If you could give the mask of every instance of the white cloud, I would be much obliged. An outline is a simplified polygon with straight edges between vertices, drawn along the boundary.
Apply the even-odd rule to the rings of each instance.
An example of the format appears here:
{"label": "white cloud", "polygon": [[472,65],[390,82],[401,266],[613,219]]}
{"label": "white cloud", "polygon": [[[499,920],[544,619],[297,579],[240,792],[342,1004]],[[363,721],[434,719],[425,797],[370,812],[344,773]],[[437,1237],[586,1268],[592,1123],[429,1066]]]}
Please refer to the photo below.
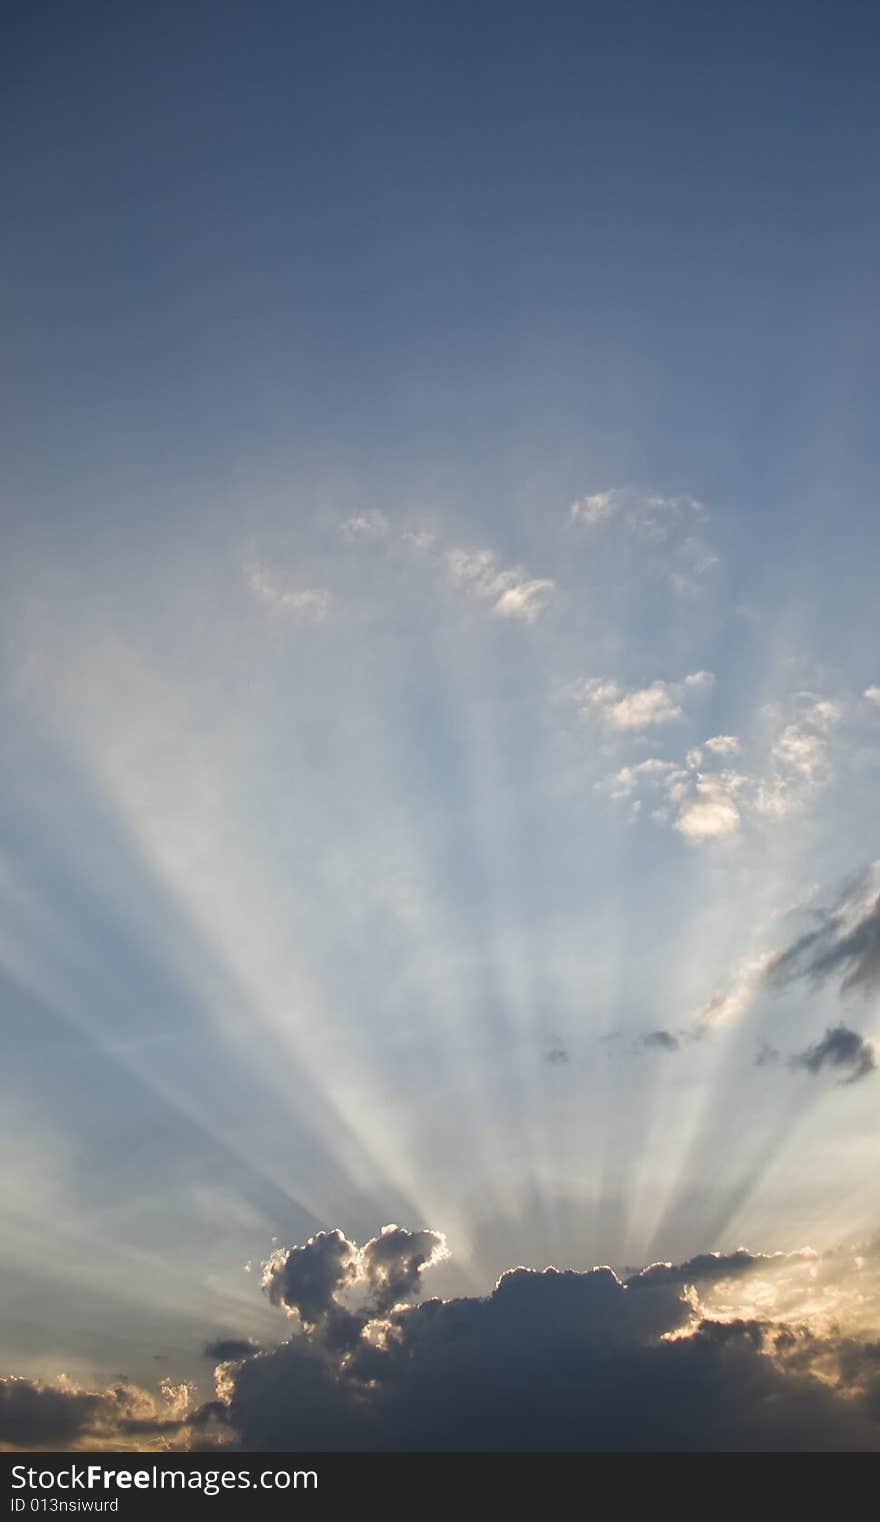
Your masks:
{"label": "white cloud", "polygon": [[653,568],[664,576],[675,593],[683,598],[700,595],[702,580],[718,563],[718,556],[706,541],[704,534],[706,511],[702,503],[688,496],[666,496],[629,487],[616,487],[586,495],[573,503],[568,511],[571,524],[591,535],[602,531],[613,521],[638,542],[644,554],[659,561]]}
{"label": "white cloud", "polygon": [[719,735],[706,739],[701,746],[691,748],[686,755],[686,765],[693,769],[698,769],[702,766],[705,752],[723,759],[728,759],[740,753],[742,747],[738,737],[730,735]]}
{"label": "white cloud", "polygon": [[610,786],[611,796],[616,799],[629,796],[640,784],[643,780],[659,780],[667,783],[676,778],[683,778],[686,774],[679,769],[675,763],[657,758],[649,758],[640,763],[620,769],[611,780]]}
{"label": "white cloud", "polygon": [[492,612],[500,617],[521,619],[527,622],[534,622],[552,598],[556,583],[548,578],[533,578],[520,566],[500,570],[493,552],[487,549],[473,551],[454,549],[446,554],[448,574],[453,585],[467,594],[492,604]]}
{"label": "white cloud", "polygon": [[614,516],[621,508],[625,494],[619,490],[611,490],[586,496],[570,506],[570,517],[573,522],[582,522],[588,524],[594,524]]}
{"label": "white cloud", "polygon": [[773,961],[776,953],[772,951],[765,951],[755,958],[740,966],[726,989],[713,995],[700,1010],[695,1023],[694,1034],[700,1034],[718,1025],[731,1023],[742,1016],[761,991],[767,969]]}
{"label": "white cloud", "polygon": [[741,743],[738,737],[730,735],[719,735],[707,739],[704,743],[704,748],[716,755],[727,757],[739,753],[741,749]]}
{"label": "white cloud", "polygon": [[320,588],[300,588],[284,583],[270,566],[264,563],[251,562],[244,567],[245,578],[252,593],[259,602],[272,611],[282,614],[294,616],[308,622],[319,622],[325,618],[331,605],[331,597],[327,590]]}
{"label": "white cloud", "polygon": [[[618,516],[632,529],[654,540],[665,539],[678,528],[691,526],[705,516],[705,508],[698,500],[685,496],[665,496],[622,486],[590,494],[574,502],[569,509],[570,521],[590,527]],[[709,564],[715,559],[698,540],[692,537],[684,542],[689,548],[688,553],[699,562],[709,554]]]}
{"label": "white cloud", "polygon": [[381,511],[373,510],[352,516],[342,524],[340,531],[343,538],[349,543],[364,542],[376,542],[387,537],[390,531],[389,521]]}
{"label": "white cloud", "polygon": [[445,566],[447,578],[455,588],[469,596],[491,604],[491,612],[498,617],[534,623],[554,596],[556,585],[553,579],[532,577],[523,566],[502,567],[491,549],[445,549],[432,531],[417,524],[401,528],[377,510],[353,516],[340,526],[340,534],[350,544],[362,546],[382,543],[390,549],[401,547],[432,567]]}
{"label": "white cloud", "polygon": [[832,781],[833,771],[828,737],[831,731],[843,718],[843,707],[838,703],[809,696],[809,705],[795,720],[784,725],[771,747],[772,770],[758,783],[755,805],[759,812],[777,818],[784,816],[803,805],[812,792]]}
{"label": "white cloud", "polygon": [[747,783],[747,779],[737,772],[698,773],[692,796],[683,804],[675,821],[675,827],[687,840],[697,843],[738,833],[741,826],[741,815],[736,799]]}
{"label": "white cloud", "polygon": [[863,694],[864,698],[875,705],[880,706],[880,686],[876,685],[871,685],[865,689]]}
{"label": "white cloud", "polygon": [[605,726],[617,731],[639,730],[680,719],[683,715],[682,701],[690,694],[702,695],[710,691],[715,677],[710,673],[702,671],[686,676],[680,683],[670,683],[657,679],[644,688],[625,690],[612,680],[592,677],[568,690],[585,711],[595,710]]}
{"label": "white cloud", "polygon": [[[787,718],[775,707],[764,712],[778,727],[766,742],[765,763],[750,770],[708,769],[706,760],[726,761],[741,754],[744,746],[738,736],[720,733],[685,751],[684,763],[654,759],[620,769],[603,785],[615,799],[628,797],[644,788],[659,790],[663,799],[650,815],[660,823],[671,823],[685,839],[696,844],[736,834],[747,820],[779,819],[804,806],[814,793],[833,779],[830,744],[831,733],[844,717],[843,704],[802,693],[795,700],[797,718]],[[644,717],[652,712],[667,718],[680,716],[672,711],[677,693],[705,690],[713,682],[709,673],[696,673],[641,706],[644,722],[658,722]],[[583,687],[580,700],[598,705],[614,728],[615,710],[622,702],[615,684],[596,681]],[[660,697],[670,700],[664,707]]]}

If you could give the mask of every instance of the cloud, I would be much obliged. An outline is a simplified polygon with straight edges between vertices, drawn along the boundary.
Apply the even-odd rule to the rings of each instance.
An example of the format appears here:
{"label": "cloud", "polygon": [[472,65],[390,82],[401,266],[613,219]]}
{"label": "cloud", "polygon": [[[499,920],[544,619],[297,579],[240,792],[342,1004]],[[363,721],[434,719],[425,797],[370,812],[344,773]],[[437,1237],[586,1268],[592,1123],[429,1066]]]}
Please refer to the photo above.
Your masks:
{"label": "cloud", "polygon": [[206,1358],[219,1362],[237,1361],[255,1354],[261,1351],[259,1344],[250,1339],[240,1339],[228,1338],[216,1340],[207,1344],[203,1351]]}
{"label": "cloud", "polygon": [[[877,1243],[834,1253],[702,1253],[681,1263],[655,1263],[621,1277],[605,1266],[584,1271],[514,1268],[501,1275],[491,1295],[401,1304],[421,1288],[421,1275],[444,1254],[441,1234],[389,1226],[360,1248],[337,1228],[271,1255],[264,1279],[274,1303],[294,1314],[290,1337],[263,1353],[242,1339],[212,1344],[209,1353],[248,1351],[216,1369],[217,1398],[196,1407],[190,1386],[164,1384],[157,1397],[128,1384],[100,1391],[14,1379],[0,1380],[0,1445],[17,1449],[150,1449],[231,1446],[241,1451],[414,1451],[875,1450],[880,1442],[880,1348],[864,1317],[877,1315],[880,1259]],[[360,1313],[350,1315],[346,1339],[327,1336],[327,1325],[353,1293],[360,1296]]]}
{"label": "cloud", "polygon": [[572,504],[569,510],[570,521],[588,528],[616,519],[622,520],[628,528],[655,540],[664,540],[675,530],[699,522],[705,515],[705,507],[695,499],[684,496],[665,496],[624,487],[611,489],[586,495]]}
{"label": "cloud", "polygon": [[880,863],[873,863],[869,869],[848,885],[832,911],[816,911],[819,927],[801,936],[774,957],[767,970],[769,984],[780,986],[803,978],[818,985],[831,976],[841,975],[843,992],[860,988],[867,996],[880,987],[880,892],[876,889],[880,877]]}
{"label": "cloud", "polygon": [[708,749],[709,755],[720,756],[724,759],[728,759],[738,754],[743,747],[737,735],[713,735],[707,740],[703,740],[702,746],[694,746],[687,754],[687,764],[691,767],[700,767],[703,763],[703,752]]}
{"label": "cloud", "polygon": [[618,489],[588,495],[570,505],[569,515],[572,522],[577,522],[587,525],[594,525],[616,516],[622,510],[625,493]]}
{"label": "cloud", "polygon": [[845,1084],[852,1084],[876,1070],[877,1064],[873,1046],[860,1035],[841,1023],[835,1027],[827,1029],[824,1038],[790,1059],[792,1067],[804,1067],[817,1077],[824,1068],[841,1069],[850,1075],[840,1081]]}
{"label": "cloud", "polygon": [[864,690],[863,697],[874,705],[880,706],[880,686],[876,685],[871,685]]}
{"label": "cloud", "polygon": [[559,1066],[567,1065],[570,1059],[568,1051],[564,1048],[560,1047],[556,1047],[546,1053],[546,1060],[550,1065]]}
{"label": "cloud", "polygon": [[447,1255],[443,1236],[427,1230],[412,1232],[391,1224],[360,1248],[337,1230],[318,1233],[304,1245],[276,1251],[265,1264],[261,1283],[272,1303],[297,1316],[306,1329],[318,1329],[338,1346],[354,1340],[369,1320],[419,1291],[421,1272]]}
{"label": "cloud", "polygon": [[388,537],[391,527],[388,519],[381,511],[372,510],[349,517],[340,527],[340,534],[347,543],[375,543]]}
{"label": "cloud", "polygon": [[[697,845],[737,835],[746,827],[778,822],[805,805],[815,793],[833,779],[830,734],[843,721],[843,704],[802,692],[795,697],[796,717],[785,716],[773,708],[763,714],[774,725],[763,756],[741,764],[735,769],[717,764],[742,755],[744,747],[739,735],[718,734],[687,750],[681,761],[655,757],[624,767],[601,785],[614,798],[631,797],[639,813],[643,793],[661,794],[649,817],[658,823],[671,824],[689,843]],[[633,714],[655,723],[683,716],[675,685],[655,683],[652,688],[634,695]],[[614,707],[621,697],[614,683],[593,681],[578,688],[581,701],[598,707],[604,714],[607,727],[626,728],[626,723],[615,722]],[[706,690],[711,686],[710,673],[696,673],[679,684],[679,689]],[[622,713],[626,721],[631,710],[625,706]]]}
{"label": "cloud", "polygon": [[520,566],[505,569],[499,568],[496,558],[489,549],[475,550],[453,549],[446,554],[447,574],[453,586],[470,596],[490,603],[493,612],[496,616],[534,622],[544,610],[555,592],[556,582],[547,578],[533,578]]}
{"label": "cloud", "polygon": [[776,954],[772,952],[764,952],[737,968],[729,985],[722,991],[715,993],[699,1011],[692,1033],[699,1036],[712,1028],[730,1023],[740,1018],[764,989],[767,970],[772,964]]}
{"label": "cloud", "polygon": [[803,1323],[774,1320],[753,1310],[779,1286],[793,1306],[798,1303],[797,1286],[817,1272],[815,1253],[756,1255],[742,1249],[725,1255],[705,1254],[678,1265],[657,1263],[623,1280],[605,1266],[584,1272],[515,1268],[502,1275],[491,1295],[399,1307],[363,1327],[357,1339],[340,1352],[311,1334],[297,1334],[273,1352],[249,1359],[234,1372],[229,1391],[229,1420],[244,1450],[538,1451],[595,1450],[872,1450],[880,1440],[878,1417],[864,1371],[872,1367],[873,1343],[818,1335]]}
{"label": "cloud", "polygon": [[[591,678],[567,688],[568,695],[576,701],[584,712],[595,712],[605,727],[618,732],[639,730],[680,719],[683,715],[683,703],[689,696],[700,696],[710,692],[714,682],[713,673],[699,671],[685,677],[682,681],[673,683],[658,679],[641,689],[622,689],[615,681],[604,678]],[[651,762],[641,764],[663,767],[665,763]]]}
{"label": "cloud", "polygon": [[639,1045],[645,1048],[650,1048],[673,1052],[679,1049],[679,1039],[667,1030],[659,1029],[642,1035],[639,1039]]}
{"label": "cloud", "polygon": [[299,1315],[305,1326],[316,1325],[339,1305],[338,1295],[357,1275],[357,1248],[338,1230],[319,1232],[303,1245],[279,1250],[266,1261],[261,1282],[271,1302]]}
{"label": "cloud", "polygon": [[286,583],[272,567],[266,563],[249,562],[244,568],[246,582],[255,598],[267,609],[277,614],[292,616],[307,622],[320,622],[326,617],[330,609],[332,599],[328,591],[321,588],[299,587]]}
{"label": "cloud", "polygon": [[81,1388],[62,1376],[55,1384],[15,1377],[0,1378],[0,1450],[84,1450],[189,1448],[196,1434],[219,1436],[218,1428],[225,1427],[227,1409],[214,1402],[194,1407],[190,1385],[163,1382],[157,1395],[125,1382],[95,1392]]}
{"label": "cloud", "polygon": [[682,805],[675,822],[675,827],[688,841],[698,843],[736,834],[741,826],[741,815],[736,799],[746,785],[746,778],[737,772],[701,773],[694,780],[692,796]]}
{"label": "cloud", "polygon": [[384,545],[388,551],[403,550],[407,552],[407,563],[412,564],[413,557],[442,575],[455,589],[476,600],[487,603],[493,616],[533,624],[546,609],[556,593],[556,582],[550,578],[533,576],[521,565],[504,567],[491,549],[446,548],[432,530],[418,524],[402,526],[391,521],[379,510],[354,515],[339,526],[339,533],[346,542],[354,546]]}
{"label": "cloud", "polygon": [[770,747],[770,766],[766,775],[755,782],[754,807],[760,813],[780,818],[800,807],[818,789],[827,785],[833,777],[829,734],[843,719],[843,705],[831,700],[815,698],[813,694],[800,694],[799,701],[806,704],[795,720],[785,723]]}
{"label": "cloud", "polygon": [[613,488],[586,495],[573,503],[569,510],[569,522],[590,535],[598,533],[612,522],[620,524],[626,533],[638,542],[641,553],[659,553],[662,573],[677,594],[685,596],[698,594],[702,577],[718,564],[718,556],[706,542],[703,533],[707,512],[700,502],[687,496],[666,496],[630,488]]}

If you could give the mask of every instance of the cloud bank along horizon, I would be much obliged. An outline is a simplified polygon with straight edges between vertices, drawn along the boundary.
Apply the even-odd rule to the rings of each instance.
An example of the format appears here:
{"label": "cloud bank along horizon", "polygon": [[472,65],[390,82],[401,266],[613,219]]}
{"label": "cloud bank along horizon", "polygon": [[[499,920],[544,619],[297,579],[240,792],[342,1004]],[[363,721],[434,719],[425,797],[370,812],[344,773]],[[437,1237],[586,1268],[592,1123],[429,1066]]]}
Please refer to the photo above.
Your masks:
{"label": "cloud bank along horizon", "polygon": [[262,1288],[296,1325],[290,1337],[268,1350],[246,1339],[216,1339],[202,1349],[214,1366],[214,1396],[200,1402],[194,1386],[164,1380],[156,1394],[123,1381],[103,1390],[77,1389],[69,1379],[50,1385],[25,1378],[0,1380],[0,1417],[5,1445],[16,1449],[246,1451],[522,1451],[621,1450],[876,1451],[880,1438],[880,1345],[875,1336],[880,1254],[876,1239],[861,1251],[704,1254],[682,1264],[658,1263],[621,1279],[607,1266],[583,1272],[515,1268],[501,1276],[490,1296],[416,1301],[423,1274],[447,1255],[442,1234],[387,1226],[360,1248],[338,1229],[318,1233],[302,1245],[275,1251],[263,1266]]}

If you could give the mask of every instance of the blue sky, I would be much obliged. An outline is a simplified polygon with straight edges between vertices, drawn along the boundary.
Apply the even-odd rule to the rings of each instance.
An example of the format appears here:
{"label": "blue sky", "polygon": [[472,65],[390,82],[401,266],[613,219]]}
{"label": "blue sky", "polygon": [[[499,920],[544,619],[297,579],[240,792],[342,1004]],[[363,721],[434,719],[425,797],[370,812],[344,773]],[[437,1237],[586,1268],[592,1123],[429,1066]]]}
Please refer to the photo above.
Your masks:
{"label": "blue sky", "polygon": [[[0,916],[7,1182],[4,1274],[12,1289],[3,1368],[32,1379],[201,1378],[207,1338],[284,1335],[258,1281],[272,1248],[333,1226],[364,1242],[388,1222],[446,1233],[451,1255],[432,1272],[440,1293],[484,1294],[510,1265],[624,1268],[716,1250],[827,1251],[876,1232],[876,964],[871,960],[880,725],[876,631],[878,21],[868,5],[289,6],[53,7],[15,19],[6,70],[3,546],[0,580]],[[819,931],[823,961],[775,959]]]}

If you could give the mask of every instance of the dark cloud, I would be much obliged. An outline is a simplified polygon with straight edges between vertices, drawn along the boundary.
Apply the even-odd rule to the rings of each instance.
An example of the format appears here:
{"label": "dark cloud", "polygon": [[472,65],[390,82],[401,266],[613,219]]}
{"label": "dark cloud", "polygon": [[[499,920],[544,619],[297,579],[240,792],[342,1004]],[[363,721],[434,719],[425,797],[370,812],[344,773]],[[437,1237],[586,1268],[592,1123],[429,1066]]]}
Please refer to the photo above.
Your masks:
{"label": "dark cloud", "polygon": [[445,1252],[444,1238],[440,1234],[425,1230],[412,1233],[398,1226],[386,1226],[378,1236],[370,1240],[360,1253],[360,1263],[369,1288],[368,1307],[376,1313],[389,1309],[401,1300],[417,1294],[419,1289],[419,1279],[423,1270]]}
{"label": "dark cloud", "polygon": [[85,1449],[99,1450],[121,1441],[140,1449],[195,1446],[196,1438],[201,1447],[228,1433],[228,1407],[217,1401],[192,1409],[189,1387],[164,1385],[158,1396],[134,1385],[121,1383],[99,1392],[80,1389],[64,1379],[53,1385],[28,1378],[0,1378],[0,1449],[70,1450]]}
{"label": "dark cloud", "polygon": [[439,1451],[691,1450],[845,1451],[880,1447],[880,1347],[872,1341],[811,1333],[792,1316],[789,1320],[716,1319],[709,1306],[750,1303],[749,1276],[769,1277],[795,1307],[798,1282],[808,1282],[811,1299],[855,1262],[861,1295],[876,1255],[817,1258],[815,1254],[706,1253],[676,1265],[658,1262],[622,1280],[608,1267],[579,1271],[511,1269],[487,1297],[402,1304],[419,1290],[422,1272],[443,1254],[442,1236],[391,1226],[360,1248],[340,1232],[323,1232],[304,1245],[275,1253],[266,1265],[265,1286],[274,1302],[294,1314],[294,1333],[276,1349],[260,1352],[244,1339],[219,1339],[205,1353],[218,1358],[217,1399],[193,1409],[188,1387],[164,1385],[160,1399],[129,1385],[96,1393],[24,1380],[0,1381],[0,1444],[16,1448],[213,1448],[224,1444],[247,1451],[333,1450]]}
{"label": "dark cloud", "polygon": [[639,1045],[645,1048],[673,1052],[678,1050],[680,1045],[678,1038],[669,1031],[662,1029],[658,1029],[642,1035],[639,1039]]}
{"label": "dark cloud", "polygon": [[564,1048],[560,1047],[556,1047],[546,1053],[546,1061],[552,1065],[565,1065],[569,1063],[569,1052]]}
{"label": "dark cloud", "polygon": [[220,1362],[237,1361],[253,1355],[261,1351],[259,1344],[249,1339],[221,1338],[207,1344],[203,1351],[205,1357]]}
{"label": "dark cloud", "polygon": [[880,1442],[877,1414],[856,1383],[842,1395],[814,1375],[817,1362],[830,1350],[797,1327],[749,1320],[722,1323],[697,1316],[687,1285],[723,1283],[791,1260],[739,1252],[725,1256],[705,1255],[681,1265],[657,1264],[623,1283],[606,1267],[587,1272],[511,1270],[486,1299],[433,1300],[396,1310],[380,1324],[369,1326],[343,1358],[332,1357],[320,1339],[298,1334],[275,1351],[244,1362],[231,1383],[229,1417],[245,1449],[466,1450],[765,1450],[870,1449]]}
{"label": "dark cloud", "polygon": [[790,1062],[793,1067],[805,1068],[816,1076],[825,1068],[842,1070],[849,1075],[840,1080],[845,1084],[852,1084],[875,1070],[877,1066],[873,1045],[860,1035],[843,1024],[827,1029],[824,1037],[801,1053],[791,1057]]}
{"label": "dark cloud", "polygon": [[628,1290],[637,1291],[664,1283],[671,1283],[679,1286],[712,1284],[743,1276],[762,1269],[801,1260],[803,1254],[754,1254],[742,1248],[732,1253],[707,1253],[696,1256],[681,1264],[655,1263],[630,1276],[625,1282]]}
{"label": "dark cloud", "polygon": [[425,1230],[412,1232],[391,1224],[360,1248],[338,1230],[318,1233],[304,1245],[278,1251],[266,1262],[262,1283],[272,1303],[298,1315],[304,1327],[318,1332],[325,1343],[339,1350],[352,1346],[367,1323],[399,1302],[418,1294],[421,1271],[446,1254],[443,1235]]}
{"label": "dark cloud", "polygon": [[278,1251],[266,1262],[263,1285],[272,1303],[298,1313],[306,1326],[317,1325],[337,1304],[337,1295],[357,1273],[357,1250],[339,1230],[319,1232],[304,1245]]}
{"label": "dark cloud", "polygon": [[880,894],[871,899],[864,896],[866,878],[863,876],[850,882],[833,911],[819,911],[817,928],[804,934],[774,958],[764,975],[771,986],[782,986],[800,978],[819,984],[832,975],[841,975],[843,991],[859,988],[868,994],[880,988]]}
{"label": "dark cloud", "polygon": [[29,1380],[11,1377],[0,1380],[0,1443],[16,1448],[39,1446],[62,1449],[70,1446],[75,1439],[93,1428],[107,1402],[108,1396],[56,1388]]}

